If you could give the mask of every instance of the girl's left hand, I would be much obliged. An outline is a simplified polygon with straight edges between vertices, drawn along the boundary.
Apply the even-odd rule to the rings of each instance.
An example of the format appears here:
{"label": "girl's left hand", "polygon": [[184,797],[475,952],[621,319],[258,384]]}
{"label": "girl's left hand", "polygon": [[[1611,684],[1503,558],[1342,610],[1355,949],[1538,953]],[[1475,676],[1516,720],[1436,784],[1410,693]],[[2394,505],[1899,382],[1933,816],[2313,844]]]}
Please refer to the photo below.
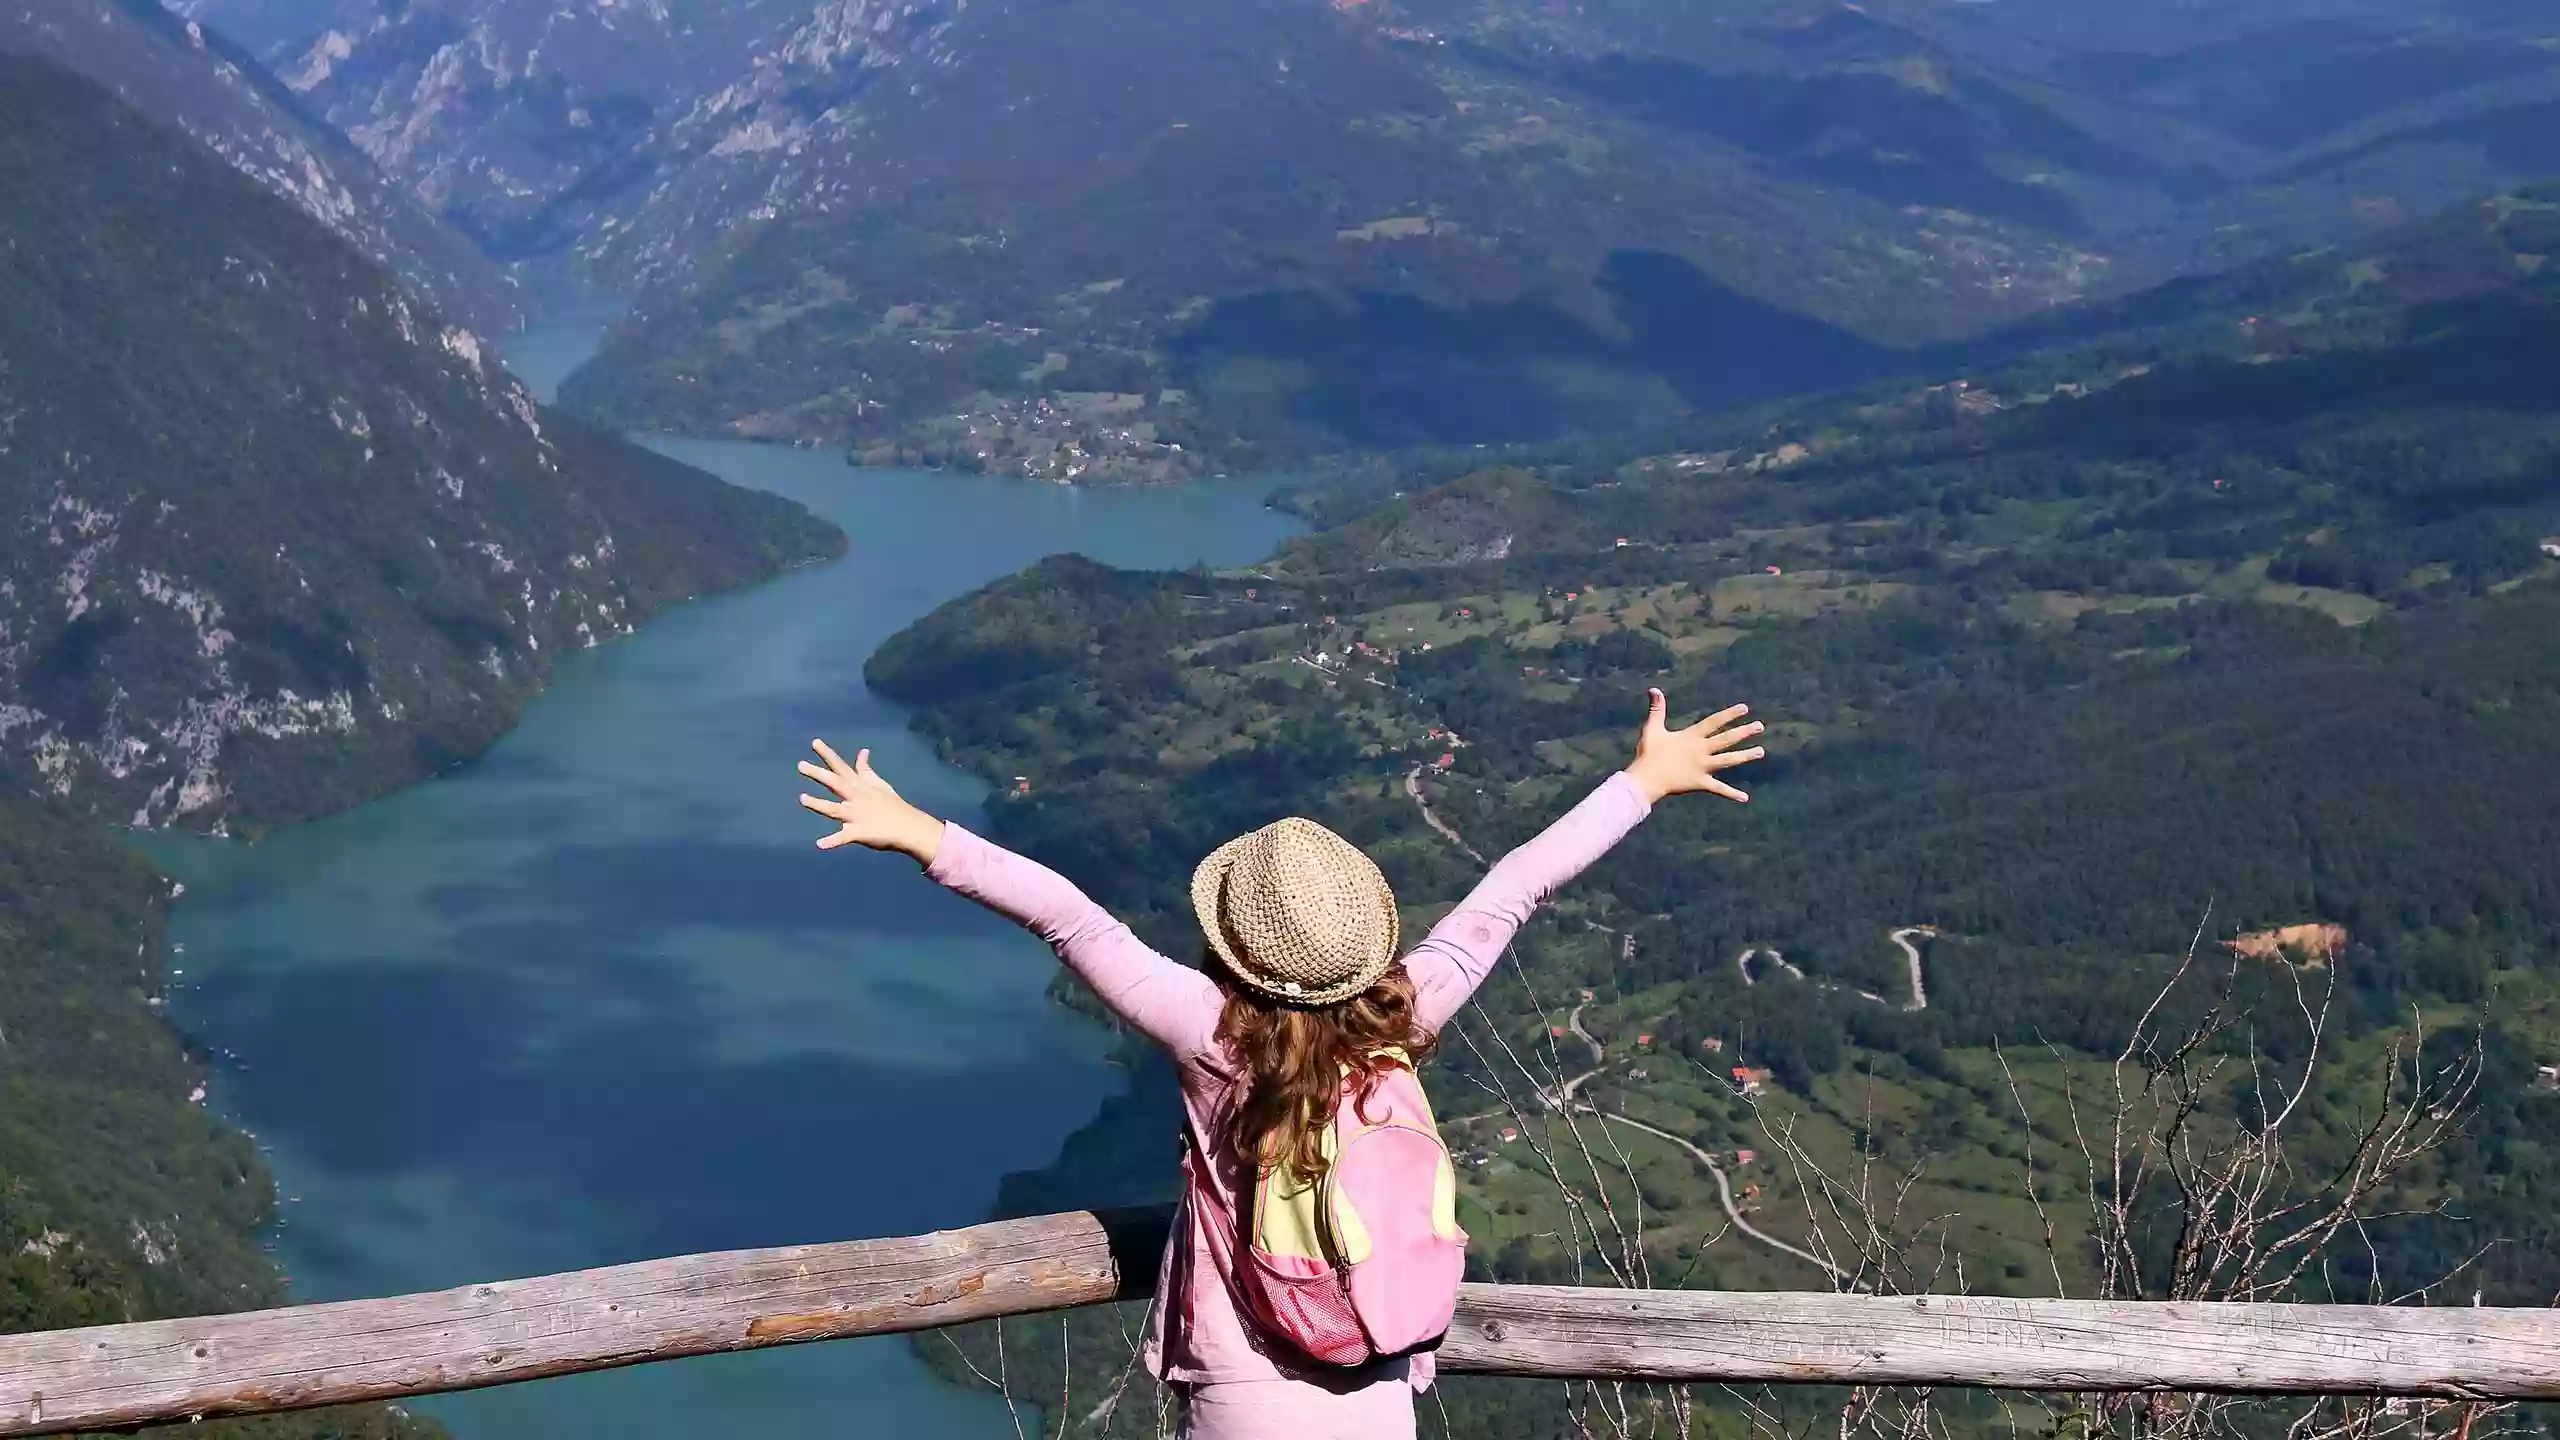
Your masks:
{"label": "girl's left hand", "polygon": [[832,799],[802,793],[800,803],[806,808],[838,823],[839,829],[815,842],[824,850],[851,844],[908,854],[929,867],[938,852],[943,827],[940,822],[908,802],[871,768],[869,749],[860,750],[850,765],[822,740],[812,740],[813,748],[825,763],[799,762],[798,772],[831,791]]}
{"label": "girl's left hand", "polygon": [[1765,731],[1758,721],[1737,725],[1748,713],[1748,706],[1735,705],[1675,732],[1667,726],[1667,701],[1659,688],[1648,690],[1649,711],[1637,744],[1636,755],[1626,772],[1651,804],[1672,796],[1703,791],[1736,802],[1748,802],[1748,795],[1718,777],[1720,773],[1765,757],[1765,747],[1738,748]]}

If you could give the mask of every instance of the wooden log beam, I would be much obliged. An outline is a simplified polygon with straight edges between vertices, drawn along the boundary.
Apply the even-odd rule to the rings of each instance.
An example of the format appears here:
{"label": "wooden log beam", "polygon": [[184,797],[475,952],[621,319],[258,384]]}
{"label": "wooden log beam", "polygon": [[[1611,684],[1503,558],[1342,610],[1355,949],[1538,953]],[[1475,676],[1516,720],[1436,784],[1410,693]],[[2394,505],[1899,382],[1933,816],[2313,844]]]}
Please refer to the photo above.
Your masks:
{"label": "wooden log beam", "polygon": [[249,1414],[447,1392],[685,1357],[810,1341],[911,1331],[1150,1295],[1167,1228],[1166,1211],[1053,1215],[920,1236],[704,1254],[395,1297],[0,1337],[0,1437]]}
{"label": "wooden log beam", "polygon": [[2235,1394],[2389,1395],[2465,1399],[2560,1399],[2560,1310],[2026,1300],[1947,1296],[1883,1297],[1821,1293],[1692,1292],[1479,1285],[1466,1287],[1456,1323],[1440,1351],[1442,1368],[1457,1373],[1669,1381],[1966,1387],[2052,1391],[2199,1391]]}
{"label": "wooden log beam", "polygon": [[[692,1256],[398,1297],[0,1338],[0,1436],[31,1435],[407,1397],[762,1346],[911,1331],[1147,1295],[1168,1220],[1159,1212],[1045,1216],[923,1236]],[[1468,1285],[1440,1362],[1451,1373],[1701,1382],[1964,1386],[2045,1390],[2154,1390],[2560,1400],[2560,1311],[2121,1303],[1783,1293],[1640,1291]]]}

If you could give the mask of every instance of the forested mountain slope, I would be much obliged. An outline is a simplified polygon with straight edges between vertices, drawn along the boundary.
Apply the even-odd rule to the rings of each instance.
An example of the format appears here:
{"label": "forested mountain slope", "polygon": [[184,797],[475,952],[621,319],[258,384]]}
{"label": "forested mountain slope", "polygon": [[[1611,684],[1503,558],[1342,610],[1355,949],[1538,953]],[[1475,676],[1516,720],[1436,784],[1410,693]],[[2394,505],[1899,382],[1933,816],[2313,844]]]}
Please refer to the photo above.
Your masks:
{"label": "forested mountain slope", "polygon": [[[990,777],[1027,777],[980,822],[1085,885],[1173,955],[1195,951],[1181,879],[1211,845],[1286,813],[1316,816],[1377,854],[1418,928],[1482,872],[1432,821],[1498,856],[1621,763],[1647,685],[1686,715],[1745,699],[1772,728],[1750,806],[1668,807],[1535,922],[1444,1056],[1443,1120],[1462,1157],[1462,1215],[1485,1273],[1515,1281],[1599,1278],[1634,1245],[1660,1284],[1799,1289],[1826,1276],[1731,1229],[1718,1187],[1780,1237],[1806,1245],[1826,1204],[1802,1163],[1893,1179],[1918,1282],[2021,1295],[2094,1285],[2089,1176],[2067,1097],[2086,1105],[2191,945],[2201,962],[2158,1013],[2184,1026],[2221,999],[2247,1008],[2246,1028],[2211,1042],[2230,1075],[2325,1064],[2278,1185],[2314,1192],[2376,1116],[2377,1075],[2418,1083],[2477,1064],[2477,1097],[2440,1107],[2459,1133],[2373,1192],[2378,1218],[2299,1298],[2401,1295],[2457,1273],[2460,1296],[2540,1305],[2560,1286],[2559,1177],[2538,1137],[2560,1119],[2560,839],[2546,797],[2560,760],[2560,314],[2546,257],[2560,252],[2560,204],[2531,193],[2477,206],[2377,246],[2131,305],[2121,328],[1956,380],[1876,389],[1760,417],[1718,447],[1476,474],[1309,538],[1252,572],[1143,576],[1062,557],[946,607],[882,648],[869,672],[952,757]],[[1133,1095],[1006,1194],[1014,1207],[1134,1200],[1171,1171],[1163,1073],[1140,1065]],[[1451,1435],[1568,1434],[1560,1388],[1454,1385]],[[1543,1094],[1582,1071],[1590,1105],[1650,1125],[1556,1180],[1534,1146],[1572,1150]],[[2204,1101],[2216,1135],[2254,1122],[2268,1092],[2237,1081]],[[1014,1383],[1045,1394],[1058,1336],[1014,1334]],[[1069,1331],[1078,1371],[1120,1364],[1125,1348],[1105,1320]],[[1632,1243],[1595,1218],[1591,1165],[1645,1221]],[[1991,1404],[1945,1416],[1968,1435],[2009,1423]],[[2272,938],[2292,926],[2320,940],[2288,955]]]}
{"label": "forested mountain slope", "polygon": [[[569,394],[613,422],[847,445],[868,461],[959,465],[1064,480],[1147,480],[1432,443],[1493,443],[1635,430],[1773,395],[1834,387],[1913,363],[1903,354],[2074,300],[2364,233],[2560,168],[2535,120],[2560,94],[2547,23],[2450,1],[2411,8],[2318,0],[2248,17],[2177,9],[2139,20],[1921,0],[1854,6],[1781,0],[1520,5],[1504,0],[971,0],[758,0],[714,7],[480,0],[338,0],[304,7],[312,32],[273,55],[286,79],[428,203],[504,257],[642,296],[638,311]],[[190,0],[191,14],[277,27],[271,3]],[[2239,81],[2274,74],[2264,101]]]}
{"label": "forested mountain slope", "polygon": [[[628,4],[607,0],[328,0],[294,39],[269,54],[284,82],[492,255],[623,292],[683,279],[729,228],[782,203],[816,202],[841,175],[829,114],[874,86],[898,88],[909,70],[938,62],[937,40],[962,6],[907,0],[725,0],[715,5]],[[241,8],[235,0],[198,0],[190,7],[218,27]]]}
{"label": "forested mountain slope", "polygon": [[[401,277],[438,308],[468,325],[494,332],[519,324],[525,305],[514,287],[471,242],[435,217],[327,123],[312,116],[255,58],[214,31],[175,16],[154,0],[0,0],[0,51],[41,55],[98,82],[164,125],[182,131]],[[37,203],[13,191],[11,205]]]}
{"label": "forested mountain slope", "polygon": [[[0,797],[0,1332],[63,1328],[282,1304],[284,1292],[255,1235],[273,1216],[273,1188],[251,1142],[201,1109],[206,1068],[159,1014],[168,990],[161,960],[167,884],[69,806],[12,794]],[[386,1406],[357,1406],[247,1422],[222,1422],[146,1432],[242,1440],[428,1440],[443,1430]]]}
{"label": "forested mountain slope", "polygon": [[144,824],[282,820],[345,805],[479,751],[506,727],[564,652],[620,634],[665,605],[839,552],[842,535],[786,501],[734,489],[536,404],[470,331],[451,326],[319,225],[89,83],[38,60],[5,57],[0,72],[0,192],[43,199],[0,212],[0,496],[13,517],[0,549],[0,758],[93,813]]}
{"label": "forested mountain slope", "polygon": [[[2315,248],[2046,315],[1971,341],[1910,355],[1922,375],[1688,420],[1659,430],[1489,451],[1472,447],[1415,450],[1312,473],[1282,489],[1282,502],[1333,529],[1300,547],[1317,568],[1407,564],[1467,555],[1469,545],[1597,549],[1635,520],[1687,526],[1680,491],[1635,482],[1674,476],[1726,478],[1722,493],[1800,513],[1788,496],[1833,495],[1833,486],[1747,485],[1744,476],[1859,477],[1860,504],[1888,511],[1895,501],[1879,468],[2026,440],[2070,452],[2125,446],[2127,422],[2164,431],[2150,443],[2213,453],[2230,438],[2280,433],[2306,419],[2391,428],[2406,407],[2486,410],[2465,443],[2498,426],[2520,397],[2526,411],[2542,404],[2543,375],[2531,365],[2560,275],[2560,187],[2542,185],[2465,204],[2350,246]],[[1498,462],[1545,477],[1591,503],[1571,512],[1554,511],[1549,488],[1486,484],[1431,492],[1431,487]],[[2096,406],[2063,404],[2122,387],[2124,392]],[[2216,428],[2176,435],[2197,420]],[[2093,423],[2114,433],[2075,435]]]}
{"label": "forested mountain slope", "polygon": [[[657,289],[570,393],[619,418],[851,444],[860,455],[1079,479],[1136,479],[1286,463],[1309,454],[1624,431],[1778,394],[1829,388],[1916,363],[1907,346],[1959,337],[2051,306],[2371,231],[2560,167],[2535,120],[2560,94],[2560,65],[2530,28],[2444,16],[2423,33],[2344,23],[2205,41],[2163,54],[2079,48],[2013,34],[1982,6],[1370,4],[1326,8],[1290,0],[1175,7],[1134,0],[1025,5],[987,0],[953,16],[934,56],[827,109],[796,156],[811,178],[686,287]],[[2291,46],[2313,56],[2288,74],[2297,119],[2278,128],[2215,86]],[[2365,69],[2407,61],[2425,85],[2361,83]]]}
{"label": "forested mountain slope", "polygon": [[[285,1290],[257,1241],[276,1197],[251,1143],[204,1112],[206,1065],[165,1019],[164,908],[174,889],[115,841],[106,824],[265,822],[339,808],[477,751],[503,730],[564,651],[615,635],[672,602],[839,552],[844,537],[793,505],[741,491],[537,406],[479,343],[319,224],[81,77],[27,55],[0,55],[0,280],[0,694],[0,1232],[0,1330],[63,1328],[283,1303]],[[181,1428],[185,1434],[252,1440],[431,1440],[443,1431],[392,1406],[362,1406]]]}

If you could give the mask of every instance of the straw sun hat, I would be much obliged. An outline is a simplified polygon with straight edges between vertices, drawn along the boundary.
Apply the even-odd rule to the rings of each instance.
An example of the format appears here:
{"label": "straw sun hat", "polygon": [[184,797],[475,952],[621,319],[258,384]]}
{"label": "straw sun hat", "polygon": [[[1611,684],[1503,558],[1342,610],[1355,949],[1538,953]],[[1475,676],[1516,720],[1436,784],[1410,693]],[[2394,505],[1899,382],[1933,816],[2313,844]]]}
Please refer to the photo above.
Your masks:
{"label": "straw sun hat", "polygon": [[1200,864],[1192,879],[1192,905],[1213,952],[1243,985],[1285,1004],[1313,1008],[1355,997],[1376,982],[1395,961],[1399,935],[1398,911],[1386,878],[1364,853],[1320,824],[1291,816],[1223,844]]}

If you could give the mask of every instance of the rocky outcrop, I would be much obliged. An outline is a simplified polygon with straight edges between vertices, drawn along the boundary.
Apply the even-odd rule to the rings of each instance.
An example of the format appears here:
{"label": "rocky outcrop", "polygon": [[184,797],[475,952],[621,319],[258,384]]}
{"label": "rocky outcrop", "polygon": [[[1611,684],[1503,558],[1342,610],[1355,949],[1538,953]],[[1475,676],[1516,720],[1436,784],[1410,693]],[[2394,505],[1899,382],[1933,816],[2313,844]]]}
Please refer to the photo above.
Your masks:
{"label": "rocky outcrop", "polygon": [[0,0],[0,51],[41,55],[95,81],[163,124],[185,133],[376,262],[390,268],[443,312],[487,332],[511,328],[524,318],[521,295],[476,248],[386,178],[361,151],[307,113],[257,60],[202,23],[164,10],[153,0],[98,0],[74,5],[49,0]]}
{"label": "rocky outcrop", "polygon": [[720,7],[670,7],[661,0],[555,0],[546,4],[500,4],[485,0],[347,1],[333,26],[277,59],[283,80],[430,205],[502,258],[573,256],[582,278],[624,291],[679,277],[728,227],[824,193],[830,155],[860,129],[847,102],[906,67],[936,63],[938,40],[968,0],[744,0]]}
{"label": "rocky outcrop", "polygon": [[505,730],[563,653],[623,634],[657,608],[838,551],[842,536],[787,501],[738,490],[541,407],[468,328],[445,322],[394,279],[313,223],[86,82],[34,59],[0,58],[0,193],[47,198],[0,212],[0,743],[0,764],[84,808],[142,825],[284,819],[339,808],[479,751]]}

